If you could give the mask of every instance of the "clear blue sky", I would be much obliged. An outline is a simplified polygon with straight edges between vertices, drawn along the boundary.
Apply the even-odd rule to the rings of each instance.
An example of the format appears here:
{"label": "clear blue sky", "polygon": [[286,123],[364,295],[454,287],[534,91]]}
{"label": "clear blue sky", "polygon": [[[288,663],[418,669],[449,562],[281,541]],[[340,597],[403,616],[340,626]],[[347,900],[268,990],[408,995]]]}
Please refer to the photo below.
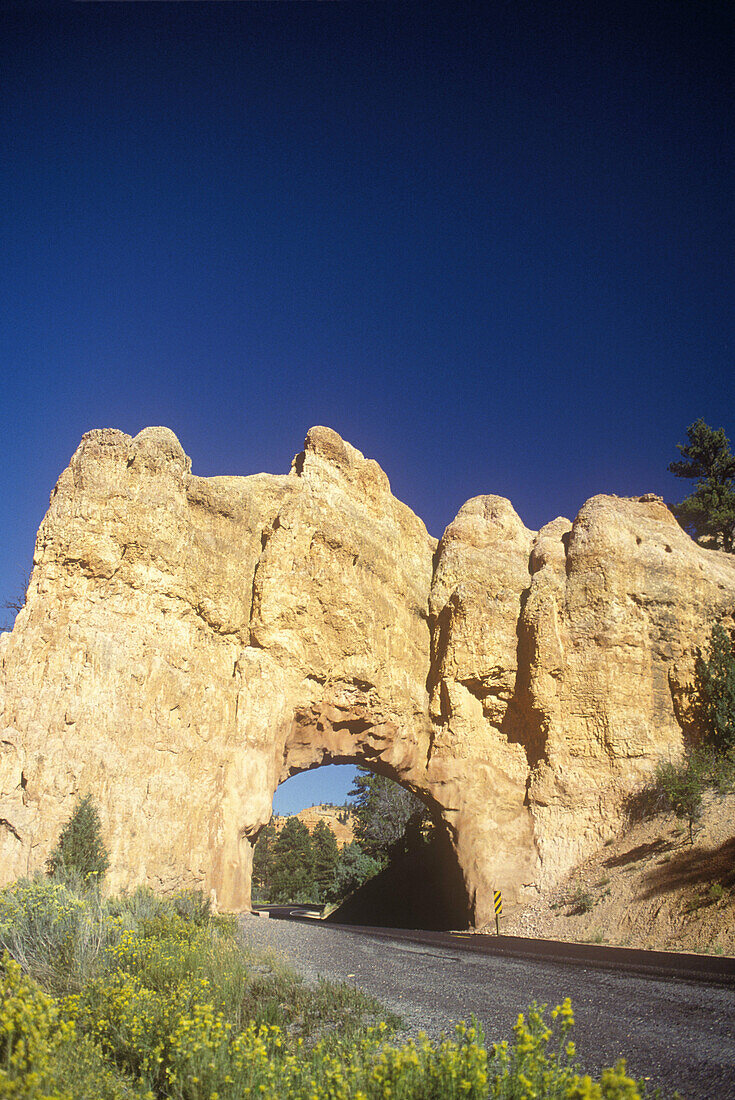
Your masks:
{"label": "clear blue sky", "polygon": [[[178,434],[198,474],[286,471],[310,424],[329,424],[384,467],[395,490],[438,537],[466,498],[486,491],[507,495],[529,527],[576,510],[594,492],[685,494],[665,468],[697,415],[735,436],[733,135],[735,8],[732,3],[518,3],[12,4],[0,4],[0,166],[2,423],[0,601],[17,593],[51,489],[85,430],[110,425],[135,433],[147,424],[167,424]],[[343,792],[327,782],[313,796],[341,800]]]}

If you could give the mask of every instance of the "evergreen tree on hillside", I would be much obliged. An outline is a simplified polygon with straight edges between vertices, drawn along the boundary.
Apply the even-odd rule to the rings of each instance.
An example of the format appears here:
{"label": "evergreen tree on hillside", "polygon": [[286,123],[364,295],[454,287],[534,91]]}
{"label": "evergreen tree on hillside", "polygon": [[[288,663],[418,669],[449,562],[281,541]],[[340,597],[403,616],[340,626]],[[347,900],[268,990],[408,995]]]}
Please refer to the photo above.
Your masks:
{"label": "evergreen tree on hillside", "polygon": [[695,694],[700,716],[708,738],[717,752],[726,753],[735,750],[735,648],[733,640],[721,624],[716,624],[712,630],[707,658],[700,656],[697,661],[695,671]]}
{"label": "evergreen tree on hillside", "polygon": [[49,856],[46,864],[49,875],[79,878],[84,884],[95,884],[101,881],[109,866],[109,857],[102,839],[100,816],[90,793],[78,800],[69,821],[63,827],[56,846]]}
{"label": "evergreen tree on hillside", "polygon": [[664,795],[664,802],[677,816],[688,820],[690,843],[694,844],[694,825],[701,816],[705,791],[709,787],[720,795],[730,793],[735,783],[735,641],[720,623],[712,628],[707,656],[699,656],[696,662],[694,701],[704,739],[699,745],[690,748],[680,760],[661,761],[656,770],[654,790]]}
{"label": "evergreen tree on hillside", "polygon": [[339,859],[334,873],[333,882],[327,894],[328,900],[339,903],[382,870],[382,864],[364,852],[358,843],[353,842],[344,846],[339,855]]}
{"label": "evergreen tree on hillside", "polygon": [[314,880],[319,893],[319,899],[323,900],[332,884],[339,856],[339,851],[336,838],[332,829],[321,819],[316,825],[312,834],[312,846],[314,858]]}
{"label": "evergreen tree on hillside", "polygon": [[352,803],[356,819],[355,834],[362,851],[384,864],[388,861],[390,850],[404,835],[409,822],[414,818],[428,824],[430,819],[426,807],[414,794],[388,778],[360,768],[348,796]]}
{"label": "evergreen tree on hillside", "polygon": [[671,463],[667,469],[678,477],[698,480],[694,491],[678,505],[672,505],[672,510],[683,528],[703,545],[733,553],[735,546],[735,457],[730,450],[730,442],[723,429],[713,430],[700,418],[687,428],[688,444],[677,444],[683,459]]}
{"label": "evergreen tree on hillside", "polygon": [[277,835],[272,819],[260,833],[254,848],[252,878],[254,891],[259,899],[270,899],[271,880],[274,860],[274,848]]}
{"label": "evergreen tree on hillside", "polygon": [[314,879],[314,855],[311,836],[307,827],[297,817],[290,817],[278,835],[273,847],[273,860],[271,876],[272,901],[284,903],[315,900],[316,886]]}

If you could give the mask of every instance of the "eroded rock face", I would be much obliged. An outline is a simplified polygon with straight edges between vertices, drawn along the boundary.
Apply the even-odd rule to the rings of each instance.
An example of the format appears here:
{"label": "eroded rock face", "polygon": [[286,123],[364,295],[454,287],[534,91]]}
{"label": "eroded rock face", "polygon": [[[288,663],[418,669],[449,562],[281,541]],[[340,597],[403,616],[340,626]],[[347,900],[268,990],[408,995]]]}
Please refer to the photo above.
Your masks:
{"label": "eroded rock face", "polygon": [[595,497],[572,523],[558,518],[537,533],[527,530],[506,500],[489,495],[465,503],[437,546],[415,514],[393,497],[385,472],[328,428],[312,428],[288,475],[198,478],[172,431],[150,427],[134,438],[113,429],[89,432],[60,478],[38,535],[28,599],[11,634],[0,635],[0,874],[4,882],[42,865],[79,793],[95,794],[112,860],[111,885],[200,886],[214,893],[221,908],[248,908],[253,841],[270,816],[273,792],[288,775],[325,763],[363,763],[417,791],[443,823],[462,872],[474,923],[490,919],[493,888],[510,901],[556,876],[619,828],[624,797],[643,783],[661,756],[681,750],[695,653],[717,619],[731,622],[735,603],[735,558],[695,546],[658,498]]}

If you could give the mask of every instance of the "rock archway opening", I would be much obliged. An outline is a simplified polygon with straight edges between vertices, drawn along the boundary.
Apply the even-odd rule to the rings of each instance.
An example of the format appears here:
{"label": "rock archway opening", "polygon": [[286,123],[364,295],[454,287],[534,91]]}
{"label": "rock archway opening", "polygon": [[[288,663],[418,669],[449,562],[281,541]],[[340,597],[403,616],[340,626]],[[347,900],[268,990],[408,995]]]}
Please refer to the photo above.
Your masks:
{"label": "rock archway opening", "polygon": [[470,922],[470,905],[465,883],[441,809],[426,792],[396,778],[395,771],[383,761],[369,761],[356,757],[293,770],[282,782],[274,798],[274,815],[256,841],[253,869],[253,901],[312,903],[322,906],[327,919],[334,922],[429,929],[466,928]]}

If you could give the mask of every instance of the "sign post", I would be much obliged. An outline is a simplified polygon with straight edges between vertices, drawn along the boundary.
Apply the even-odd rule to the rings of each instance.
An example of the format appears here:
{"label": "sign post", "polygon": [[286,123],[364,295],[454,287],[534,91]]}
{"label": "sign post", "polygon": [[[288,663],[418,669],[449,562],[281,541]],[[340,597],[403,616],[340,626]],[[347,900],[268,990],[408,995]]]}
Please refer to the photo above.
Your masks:
{"label": "sign post", "polygon": [[502,912],[502,893],[499,891],[494,891],[494,906],[496,925],[496,934],[499,935],[499,917]]}

